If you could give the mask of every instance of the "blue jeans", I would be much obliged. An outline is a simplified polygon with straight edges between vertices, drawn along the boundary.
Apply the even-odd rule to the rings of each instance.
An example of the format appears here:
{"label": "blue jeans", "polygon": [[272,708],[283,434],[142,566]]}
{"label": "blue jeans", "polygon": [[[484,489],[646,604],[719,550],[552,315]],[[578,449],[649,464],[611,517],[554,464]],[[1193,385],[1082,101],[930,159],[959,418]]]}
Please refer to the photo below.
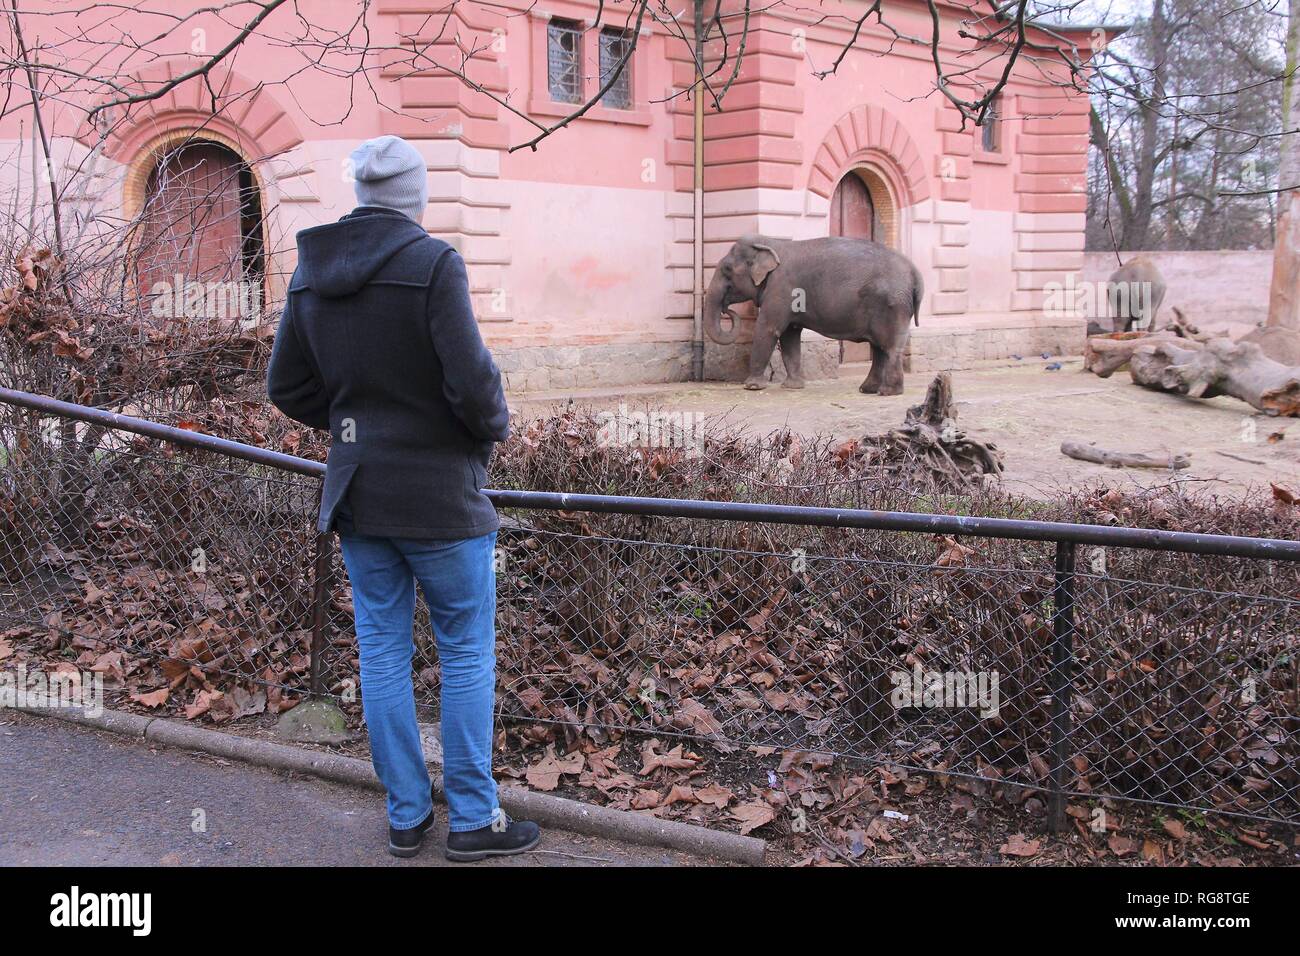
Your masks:
{"label": "blue jeans", "polygon": [[441,667],[441,728],[444,757],[444,786],[451,831],[468,831],[491,825],[498,811],[497,791],[491,768],[495,679],[495,532],[477,538],[444,541],[385,538],[340,534],[341,548],[352,586],[360,659],[363,708],[375,771],[386,789],[389,821],[395,829],[408,829],[421,823],[431,810],[430,786],[416,718],[412,673],[415,584],[418,580],[429,609]]}

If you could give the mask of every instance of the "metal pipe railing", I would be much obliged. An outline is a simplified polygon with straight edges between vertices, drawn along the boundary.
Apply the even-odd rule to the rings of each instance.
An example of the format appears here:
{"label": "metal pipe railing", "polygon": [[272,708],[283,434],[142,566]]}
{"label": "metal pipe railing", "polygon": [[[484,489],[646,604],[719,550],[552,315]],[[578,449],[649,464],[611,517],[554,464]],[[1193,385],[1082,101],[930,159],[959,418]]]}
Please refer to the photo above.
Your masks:
{"label": "metal pipe railing", "polygon": [[325,477],[325,464],[255,446],[89,406],[81,405],[8,388],[0,388],[0,403],[26,408],[54,416],[68,418],[183,445],[207,450],[230,457],[267,465],[282,470],[315,477]]}
{"label": "metal pipe railing", "polygon": [[[956,535],[1133,548],[1269,560],[1300,561],[1300,541],[1018,519],[716,501],[487,489],[483,493],[499,508],[508,507],[734,521]],[[0,387],[0,402],[202,449],[314,477],[324,476],[325,464],[250,445],[104,410]]]}

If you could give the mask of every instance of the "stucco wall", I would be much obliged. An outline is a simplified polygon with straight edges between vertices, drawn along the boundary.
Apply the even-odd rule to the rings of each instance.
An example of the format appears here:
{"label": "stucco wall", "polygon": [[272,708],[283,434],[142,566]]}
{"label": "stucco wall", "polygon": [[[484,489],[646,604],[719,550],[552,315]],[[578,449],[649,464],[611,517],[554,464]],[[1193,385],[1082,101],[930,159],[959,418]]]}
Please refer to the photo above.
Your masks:
{"label": "stucco wall", "polygon": [[[413,74],[390,49],[367,85],[308,71],[284,88],[284,50],[257,36],[236,63],[236,87],[257,91],[222,121],[260,177],[271,224],[268,239],[273,299],[294,265],[293,232],[343,215],[353,203],[343,164],[354,142],[386,132],[415,142],[428,160],[431,199],[423,224],[464,254],[484,336],[496,350],[531,350],[518,361],[518,374],[539,366],[594,369],[556,375],[529,372],[528,387],[629,383],[680,377],[693,329],[692,102],[680,92],[693,81],[693,63],[685,46],[657,24],[647,23],[632,62],[633,108],[624,112],[597,107],[533,149],[510,150],[538,132],[528,120],[437,70]],[[1026,353],[1060,326],[1041,316],[1043,286],[1080,268],[1087,101],[1053,88],[1046,63],[1018,66],[1005,90],[1003,151],[983,154],[977,132],[934,94],[929,47],[894,43],[886,32],[869,24],[833,75],[817,78],[852,35],[857,0],[828,0],[822,7],[754,13],[745,61],[719,113],[710,108],[705,120],[704,281],[735,238],[750,231],[797,239],[827,235],[829,199],[839,178],[866,163],[887,182],[897,206],[898,245],[919,267],[927,285],[915,358],[940,364]],[[539,123],[554,122],[570,108],[549,102],[545,73],[545,25],[551,15],[593,22],[597,0],[552,0],[543,8],[521,0],[447,5],[430,0],[375,0],[368,21],[375,43],[396,46],[399,37],[434,44],[430,57],[459,59],[451,37],[475,48],[472,79]],[[128,208],[120,176],[150,136],[189,125],[202,102],[200,85],[192,82],[138,112],[111,147],[94,214],[111,217]],[[52,116],[60,169],[70,174],[84,153],[74,107]],[[730,376],[742,370],[747,328],[730,355],[711,348],[706,373]],[[16,156],[25,130],[16,111],[0,123],[0,156]],[[194,65],[184,53],[148,63],[143,80],[163,78]],[[920,2],[895,11],[894,21],[924,34],[930,14]],[[939,5],[949,32],[940,53],[956,57],[959,8]],[[336,3],[303,0],[302,9],[327,22],[345,16]],[[938,339],[947,330],[973,346],[952,348]],[[127,29],[139,15],[124,10],[114,28]],[[224,41],[230,29],[212,24],[210,43]],[[0,175],[0,187],[24,180],[15,170]],[[597,41],[588,31],[588,66]]]}
{"label": "stucco wall", "polygon": [[[1167,288],[1162,308],[1162,316],[1171,306],[1178,306],[1190,320],[1203,326],[1227,323],[1235,325],[1253,325],[1266,320],[1273,258],[1272,250],[1256,251],[1150,252],[1140,253],[1154,260],[1164,277]],[[1103,283],[1118,266],[1113,252],[1090,252],[1085,255],[1083,280]],[[1126,262],[1139,253],[1121,252],[1119,259]]]}

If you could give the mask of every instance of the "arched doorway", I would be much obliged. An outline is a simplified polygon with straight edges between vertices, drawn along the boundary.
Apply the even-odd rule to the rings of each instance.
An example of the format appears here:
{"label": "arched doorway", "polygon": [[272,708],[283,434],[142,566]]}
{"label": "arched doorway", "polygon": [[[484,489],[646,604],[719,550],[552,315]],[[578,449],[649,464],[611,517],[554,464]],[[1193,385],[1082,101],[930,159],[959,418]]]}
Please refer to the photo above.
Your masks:
{"label": "arched doorway", "polygon": [[[897,248],[897,219],[896,208],[884,179],[869,167],[858,167],[847,172],[837,184],[830,201],[829,235],[870,239],[892,248]],[[841,362],[863,362],[871,360],[870,344],[842,342],[840,346]]]}
{"label": "arched doorway", "polygon": [[[260,314],[266,269],[261,194],[252,169],[235,151],[218,142],[189,138],[177,146],[160,152],[146,179],[133,259],[137,275],[137,287],[154,314],[163,318],[249,319],[250,304]],[[157,290],[165,286],[171,291],[162,297]],[[240,304],[232,315],[232,302]],[[201,297],[194,290],[206,289]]]}
{"label": "arched doorway", "polygon": [[835,236],[875,239],[877,222],[873,198],[864,180],[852,170],[838,184],[832,196],[830,214],[830,235]]}
{"label": "arched doorway", "polygon": [[872,239],[896,250],[899,246],[897,205],[891,189],[883,175],[868,166],[860,166],[847,171],[833,190],[830,205],[829,235]]}

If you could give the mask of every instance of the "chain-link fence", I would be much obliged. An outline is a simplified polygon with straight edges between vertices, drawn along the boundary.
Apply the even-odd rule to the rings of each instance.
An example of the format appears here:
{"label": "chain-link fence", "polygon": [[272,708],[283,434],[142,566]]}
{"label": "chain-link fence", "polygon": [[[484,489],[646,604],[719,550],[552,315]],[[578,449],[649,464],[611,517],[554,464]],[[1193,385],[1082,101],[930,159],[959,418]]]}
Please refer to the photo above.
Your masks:
{"label": "chain-link fence", "polygon": [[[498,543],[498,703],[503,722],[545,726],[565,739],[600,731],[686,738],[724,752],[762,746],[860,759],[1045,791],[1059,825],[1066,795],[1103,796],[1294,823],[1300,819],[1300,666],[1297,662],[1297,542],[1014,520],[494,490],[504,520]],[[69,662],[112,671],[114,652],[154,661],[167,680],[212,687],[205,709],[201,693],[187,706],[227,720],[289,694],[348,694],[358,680],[347,585],[329,539],[313,530],[322,464],[0,389],[0,635],[38,637]],[[436,714],[439,670],[426,618],[420,614],[414,661],[418,702]],[[583,519],[604,513],[626,516],[614,534]]]}
{"label": "chain-link fence", "polygon": [[[260,686],[262,694],[299,693],[309,676],[312,657],[314,519],[319,495],[319,479],[180,443],[162,442],[97,424],[11,408],[0,429],[0,631],[15,637],[35,631],[58,652],[49,656],[71,670],[123,679],[128,659],[158,660],[169,685],[195,672],[223,707],[249,709],[243,685]],[[241,689],[218,698],[214,689],[229,678]]]}
{"label": "chain-link fence", "polygon": [[[1292,821],[1300,819],[1300,757],[1296,703],[1297,601],[1265,594],[1220,593],[1074,568],[1075,546],[1016,542],[1017,566],[966,566],[959,551],[942,564],[713,548],[510,528],[502,533],[499,658],[502,711],[507,717],[552,721],[576,731],[591,725],[701,738],[726,745],[806,750],[1050,790],[1059,795],[1112,796]],[[1087,556],[1122,560],[1109,548]]]}

